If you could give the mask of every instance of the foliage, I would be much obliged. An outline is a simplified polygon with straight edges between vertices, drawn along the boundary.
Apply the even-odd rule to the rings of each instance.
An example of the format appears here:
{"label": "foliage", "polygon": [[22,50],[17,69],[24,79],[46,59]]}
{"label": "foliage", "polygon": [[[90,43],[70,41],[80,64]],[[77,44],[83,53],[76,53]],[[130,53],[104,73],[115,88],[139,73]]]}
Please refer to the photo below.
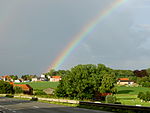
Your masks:
{"label": "foliage", "polygon": [[13,87],[9,82],[1,81],[0,82],[0,94],[13,94],[14,92]]}
{"label": "foliage", "polygon": [[138,78],[137,83],[143,86],[144,87],[150,87],[150,77],[144,76],[146,77]]}
{"label": "foliage", "polygon": [[69,70],[59,70],[57,71],[53,69],[52,69],[48,72],[43,74],[47,76],[45,77],[52,76],[63,76],[70,72]]}
{"label": "foliage", "polygon": [[107,95],[105,99],[106,103],[109,103],[114,104],[116,101],[116,97],[115,97],[111,95]]}
{"label": "foliage", "polygon": [[14,93],[18,94],[23,93],[23,91],[21,87],[17,86],[16,86],[12,89],[14,89]]}
{"label": "foliage", "polygon": [[44,91],[38,90],[40,91],[36,91],[34,95],[47,95]]}
{"label": "foliage", "polygon": [[138,94],[138,98],[139,98],[145,101],[150,101],[150,92],[148,91],[145,93],[141,92]]}
{"label": "foliage", "polygon": [[71,73],[66,74],[62,79],[62,80],[58,86],[55,92],[56,96],[61,97],[67,97],[75,99],[92,99],[94,98],[96,93],[110,93],[110,92],[114,93],[114,83],[116,83],[116,79],[112,69],[109,68],[102,64],[95,65],[89,64],[85,65],[78,65],[72,68],[70,72]]}
{"label": "foliage", "polygon": [[16,75],[10,75],[11,79],[16,80],[18,79],[18,76]]}
{"label": "foliage", "polygon": [[22,77],[21,78],[26,81],[27,80],[31,81],[33,77],[34,78],[38,76],[34,75],[22,75]]}
{"label": "foliage", "polygon": [[134,75],[133,71],[129,70],[114,70],[115,74],[116,72],[116,77],[119,78],[123,78],[134,77]]}
{"label": "foliage", "polygon": [[135,76],[139,77],[143,77],[148,76],[148,74],[146,70],[135,70],[134,73]]}
{"label": "foliage", "polygon": [[146,69],[147,74],[150,78],[150,68],[148,68],[149,69]]}

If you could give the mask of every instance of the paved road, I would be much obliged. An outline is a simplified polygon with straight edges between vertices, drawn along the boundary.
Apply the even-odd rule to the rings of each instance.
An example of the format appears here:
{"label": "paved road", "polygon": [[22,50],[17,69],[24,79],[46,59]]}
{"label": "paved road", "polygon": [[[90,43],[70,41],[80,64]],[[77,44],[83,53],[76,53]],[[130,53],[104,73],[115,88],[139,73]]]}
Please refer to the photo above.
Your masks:
{"label": "paved road", "polygon": [[24,100],[20,100],[11,98],[0,97],[0,112],[1,113],[1,111],[3,111],[2,113],[111,113],[109,112],[93,110],[84,109],[75,107],[68,107],[60,105],[51,104],[45,103],[36,102]]}

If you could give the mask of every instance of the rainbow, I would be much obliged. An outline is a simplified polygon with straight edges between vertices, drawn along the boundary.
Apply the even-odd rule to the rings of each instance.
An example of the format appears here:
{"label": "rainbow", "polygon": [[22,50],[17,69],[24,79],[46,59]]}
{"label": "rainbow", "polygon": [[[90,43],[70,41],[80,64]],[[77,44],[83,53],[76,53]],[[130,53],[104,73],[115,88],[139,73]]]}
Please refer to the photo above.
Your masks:
{"label": "rainbow", "polygon": [[77,48],[80,43],[87,38],[87,37],[94,29],[99,23],[107,17],[115,10],[120,6],[128,1],[129,0],[115,0],[110,6],[102,11],[100,11],[100,13],[90,22],[89,23],[89,24],[83,27],[80,33],[73,37],[73,39],[65,48],[61,53],[62,54],[59,54],[49,67],[47,71],[52,70],[50,69],[54,69],[58,70],[59,68],[64,62],[72,52],[75,48]]}

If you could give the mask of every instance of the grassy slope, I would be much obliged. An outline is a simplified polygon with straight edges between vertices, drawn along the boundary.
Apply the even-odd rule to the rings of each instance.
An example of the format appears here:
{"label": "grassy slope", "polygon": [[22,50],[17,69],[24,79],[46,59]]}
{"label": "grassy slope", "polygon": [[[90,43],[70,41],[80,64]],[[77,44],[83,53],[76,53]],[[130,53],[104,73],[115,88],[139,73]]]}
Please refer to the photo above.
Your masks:
{"label": "grassy slope", "polygon": [[150,106],[150,103],[148,102],[141,102],[141,100],[137,98],[137,96],[139,92],[143,92],[150,91],[150,88],[142,87],[129,87],[121,86],[119,87],[120,86],[117,87],[118,93],[114,96],[116,96],[117,100],[118,101],[125,105],[139,105],[146,106]]}
{"label": "grassy slope", "polygon": [[53,82],[45,81],[42,81],[38,82],[31,82],[19,83],[16,84],[28,84],[35,90],[41,90],[49,88],[56,88],[58,86],[59,82]]}
{"label": "grassy slope", "polygon": [[150,88],[142,87],[131,87],[121,86],[119,87],[120,86],[116,87],[118,92],[117,94],[125,94],[138,95],[139,92],[143,92],[150,91]]}

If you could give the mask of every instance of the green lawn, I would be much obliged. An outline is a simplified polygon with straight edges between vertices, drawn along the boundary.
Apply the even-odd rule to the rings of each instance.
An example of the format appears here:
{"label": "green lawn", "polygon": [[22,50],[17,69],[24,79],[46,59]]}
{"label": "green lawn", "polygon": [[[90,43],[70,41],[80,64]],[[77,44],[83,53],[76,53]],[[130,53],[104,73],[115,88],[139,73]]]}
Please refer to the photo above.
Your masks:
{"label": "green lawn", "polygon": [[137,105],[146,106],[150,106],[150,103],[148,102],[142,102],[138,97],[137,99],[137,95],[123,94],[117,94],[115,95],[116,97],[118,102],[121,102],[122,105],[135,105],[133,106]]}
{"label": "green lawn", "polygon": [[118,86],[116,87],[118,92],[115,96],[116,96],[118,102],[120,102],[124,105],[137,105],[146,106],[150,106],[150,103],[148,102],[143,102],[138,98],[137,97],[137,96],[139,92],[143,92],[150,91],[150,88],[142,87],[130,87],[122,86]]}
{"label": "green lawn", "polygon": [[138,95],[139,92],[143,92],[150,91],[150,88],[142,87],[130,87],[122,86],[118,86],[116,87],[118,92],[116,93],[119,94],[125,94]]}
{"label": "green lawn", "polygon": [[56,88],[58,86],[59,82],[54,82],[44,81],[41,81],[37,82],[31,82],[19,83],[16,84],[28,84],[35,90],[41,90],[49,88]]}

